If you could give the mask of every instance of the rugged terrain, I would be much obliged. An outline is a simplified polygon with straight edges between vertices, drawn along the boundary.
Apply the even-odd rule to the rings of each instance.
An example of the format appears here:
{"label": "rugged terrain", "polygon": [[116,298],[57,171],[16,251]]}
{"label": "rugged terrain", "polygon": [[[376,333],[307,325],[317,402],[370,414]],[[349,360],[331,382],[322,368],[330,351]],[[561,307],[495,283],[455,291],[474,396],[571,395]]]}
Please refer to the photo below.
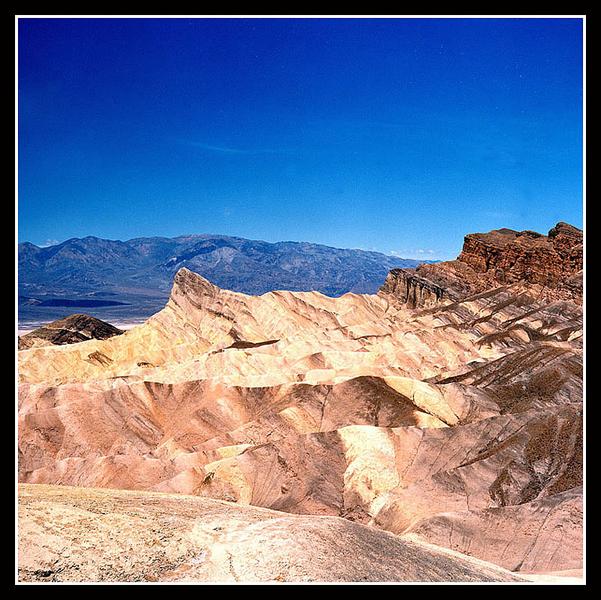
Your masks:
{"label": "rugged terrain", "polygon": [[566,299],[581,304],[583,291],[583,240],[582,231],[561,221],[545,235],[530,231],[519,232],[508,229],[495,230],[485,234],[470,234],[465,237],[463,249],[457,260],[431,264],[423,264],[414,269],[394,269],[381,290],[411,307],[421,307],[436,303],[443,297],[452,300],[456,300],[506,284],[520,283],[533,285],[539,299],[552,300]]}
{"label": "rugged terrain", "polygon": [[[185,268],[177,272],[167,306],[144,324],[114,338],[23,350],[19,354],[19,478],[21,482],[173,493],[207,497],[294,514],[346,519],[372,535],[393,535],[396,543],[434,544],[521,573],[573,573],[582,570],[582,231],[560,223],[547,236],[507,230],[468,235],[458,260],[391,272],[378,294],[328,297],[316,292],[270,292],[257,297],[224,290]],[[29,543],[64,516],[54,507],[47,525],[40,524]],[[70,499],[66,511],[84,518],[75,499]],[[26,510],[22,522],[29,524],[32,517]],[[28,573],[40,562],[33,558]]]}
{"label": "rugged terrain", "polygon": [[217,235],[191,235],[173,238],[151,237],[120,241],[91,237],[70,239],[50,247],[39,247],[28,242],[19,244],[19,322],[41,322],[68,316],[80,306],[101,319],[124,321],[152,315],[163,307],[168,297],[174,274],[184,266],[226,289],[253,294],[282,289],[300,291],[316,290],[334,296],[347,292],[375,293],[392,267],[416,267],[420,261],[389,256],[381,253],[350,249],[340,249],[311,243],[285,242],[274,243]]}
{"label": "rugged terrain", "polygon": [[60,345],[71,344],[92,339],[103,340],[123,333],[123,331],[99,319],[83,314],[76,314],[63,319],[47,324],[19,337],[18,346],[19,350],[50,345]]}
{"label": "rugged terrain", "polygon": [[521,577],[499,567],[418,541],[407,540],[336,517],[292,515],[259,508],[237,506],[227,502],[180,495],[34,485],[20,485],[19,571],[21,580],[42,582],[55,581],[277,582],[512,581],[524,581]]}

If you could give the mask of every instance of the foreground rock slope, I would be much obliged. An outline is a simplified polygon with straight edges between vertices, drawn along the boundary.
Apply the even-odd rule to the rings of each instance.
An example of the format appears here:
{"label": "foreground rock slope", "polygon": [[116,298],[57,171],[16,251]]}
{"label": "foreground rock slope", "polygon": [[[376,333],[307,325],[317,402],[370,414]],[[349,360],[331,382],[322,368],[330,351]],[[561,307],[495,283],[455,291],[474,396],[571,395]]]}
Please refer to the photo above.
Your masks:
{"label": "foreground rock slope", "polygon": [[297,514],[336,517],[394,533],[404,539],[439,545],[523,573],[575,572],[582,568],[582,233],[560,223],[547,236],[506,230],[467,236],[459,260],[393,272],[377,295],[346,294],[334,299],[315,292],[272,292],[256,297],[223,290],[185,268],[177,272],[167,306],[142,325],[107,340],[24,350],[19,353],[19,478],[21,482],[150,491],[196,495]]}
{"label": "foreground rock slope", "polygon": [[502,568],[418,541],[403,540],[397,536],[334,517],[290,515],[253,507],[242,507],[214,500],[176,495],[48,486],[20,485],[19,572],[21,581],[65,581],[262,582],[337,582],[458,581],[462,582],[523,581],[519,577]]}

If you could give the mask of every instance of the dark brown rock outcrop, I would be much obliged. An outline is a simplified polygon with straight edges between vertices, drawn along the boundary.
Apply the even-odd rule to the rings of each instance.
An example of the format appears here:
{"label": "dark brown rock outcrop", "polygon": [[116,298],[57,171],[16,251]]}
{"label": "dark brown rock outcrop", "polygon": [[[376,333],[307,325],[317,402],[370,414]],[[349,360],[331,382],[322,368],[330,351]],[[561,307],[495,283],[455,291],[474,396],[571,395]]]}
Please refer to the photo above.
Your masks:
{"label": "dark brown rock outcrop", "polygon": [[582,231],[570,225],[560,222],[550,231],[548,236],[530,231],[517,232],[509,229],[502,229],[483,234],[469,234],[465,237],[463,249],[458,260],[472,267],[476,272],[491,274],[501,284],[522,281],[534,284],[538,284],[551,288],[561,288],[564,279],[575,275],[583,269],[583,236]]}
{"label": "dark brown rock outcrop", "polygon": [[561,221],[550,230],[548,236],[528,230],[519,232],[509,229],[500,229],[485,233],[469,234],[465,236],[463,248],[457,260],[421,265],[415,269],[395,269],[391,271],[379,293],[395,303],[414,308],[428,307],[445,298],[453,301],[500,286],[522,283],[541,287],[536,293],[550,300],[571,300],[581,304],[582,299],[583,241],[583,231]]}
{"label": "dark brown rock outcrop", "polygon": [[106,322],[91,316],[83,314],[75,314],[65,318],[52,322],[18,338],[18,349],[22,350],[49,345],[63,345],[76,343],[93,339],[102,340],[124,333],[123,331]]}

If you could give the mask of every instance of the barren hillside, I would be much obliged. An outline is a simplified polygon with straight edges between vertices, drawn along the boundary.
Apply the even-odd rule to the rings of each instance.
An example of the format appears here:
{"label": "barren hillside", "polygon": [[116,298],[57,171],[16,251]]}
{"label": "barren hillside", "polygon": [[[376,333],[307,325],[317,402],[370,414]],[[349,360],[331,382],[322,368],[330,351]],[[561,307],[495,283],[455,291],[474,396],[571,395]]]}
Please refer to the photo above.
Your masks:
{"label": "barren hillside", "polygon": [[[401,556],[409,542],[422,553],[433,544],[522,573],[575,572],[582,567],[582,231],[561,223],[547,235],[506,230],[468,236],[459,260],[391,272],[378,295],[347,294],[335,299],[316,292],[270,292],[257,297],[224,290],[184,267],[176,273],[168,304],[147,322],[112,338],[19,351],[19,476],[20,482],[184,494],[238,503],[239,508],[198,499],[201,507],[227,506],[228,520],[254,514],[246,505],[280,511],[277,526],[295,532],[303,514],[302,528],[322,537],[318,516],[327,518],[345,533],[349,549],[359,544],[357,565],[299,572],[307,555],[282,570],[285,579],[323,578],[327,572],[341,580],[360,580],[368,570],[376,580],[445,579],[433,557],[428,573],[390,557],[382,574],[363,561],[391,543],[387,557]],[[65,492],[66,514],[54,508],[61,491],[25,486],[22,525],[30,545],[49,528],[60,532],[59,521],[84,519],[76,491]],[[240,578],[276,578],[275,565],[261,562],[254,572],[244,557],[234,570]],[[187,576],[205,580],[224,575],[224,558],[210,568],[186,567]],[[144,567],[117,567],[110,557],[109,579],[146,571]],[[42,556],[24,555],[26,577],[41,569]],[[50,493],[47,522],[32,514]],[[180,557],[166,570],[178,579],[185,560]],[[488,570],[473,575],[467,567],[456,576],[486,580]],[[70,565],[51,577],[76,578]],[[323,538],[325,556],[330,556],[334,536]],[[61,541],[51,548],[57,555],[72,542]],[[108,520],[85,513],[97,527]],[[270,525],[269,544],[281,535]],[[104,494],[99,502],[118,502]],[[379,550],[368,550],[371,538]]]}

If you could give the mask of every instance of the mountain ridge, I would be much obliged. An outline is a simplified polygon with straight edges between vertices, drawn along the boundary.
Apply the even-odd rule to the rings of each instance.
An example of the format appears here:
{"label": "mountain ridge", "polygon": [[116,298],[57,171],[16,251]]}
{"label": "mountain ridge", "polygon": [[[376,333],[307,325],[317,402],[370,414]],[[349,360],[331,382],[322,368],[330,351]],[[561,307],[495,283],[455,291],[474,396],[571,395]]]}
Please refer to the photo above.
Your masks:
{"label": "mountain ridge", "polygon": [[257,295],[275,290],[318,291],[330,296],[337,296],[350,291],[358,293],[375,293],[392,268],[416,267],[425,261],[396,257],[373,251],[340,248],[307,242],[284,241],[275,243],[217,234],[196,234],[173,237],[138,237],[126,241],[105,239],[94,236],[71,238],[59,244],[44,248],[26,241],[18,246],[19,272],[20,320],[48,321],[68,316],[68,310],[51,310],[39,304],[46,300],[73,301],[95,294],[111,292],[115,299],[131,306],[95,312],[93,316],[110,320],[126,320],[131,317],[148,317],[161,308],[168,296],[174,275],[179,268],[187,267],[207,278],[223,289]]}
{"label": "mountain ridge", "polygon": [[[338,518],[397,536],[397,540],[430,544],[495,564],[518,574],[578,573],[583,567],[583,307],[578,285],[562,289],[565,279],[582,278],[580,233],[568,230],[562,241],[553,236],[505,231],[474,235],[486,242],[455,260],[405,271],[395,269],[376,295],[348,293],[334,299],[317,292],[273,291],[256,297],[224,289],[186,267],[178,267],[166,306],[144,323],[107,339],[30,348],[19,351],[18,448],[19,484],[42,484],[99,488],[187,495],[228,502],[233,514],[241,515],[248,506],[322,518]],[[22,523],[31,530],[30,547],[39,547],[64,516],[62,503],[50,522],[39,528],[39,513],[30,513],[24,497]],[[58,557],[34,556],[31,573],[52,573]],[[555,241],[568,261],[540,265],[541,257],[553,255]],[[78,505],[80,492],[74,491],[67,502]],[[497,254],[496,236],[506,241]],[[102,495],[103,506],[115,496]],[[209,552],[220,546],[212,539]]]}

